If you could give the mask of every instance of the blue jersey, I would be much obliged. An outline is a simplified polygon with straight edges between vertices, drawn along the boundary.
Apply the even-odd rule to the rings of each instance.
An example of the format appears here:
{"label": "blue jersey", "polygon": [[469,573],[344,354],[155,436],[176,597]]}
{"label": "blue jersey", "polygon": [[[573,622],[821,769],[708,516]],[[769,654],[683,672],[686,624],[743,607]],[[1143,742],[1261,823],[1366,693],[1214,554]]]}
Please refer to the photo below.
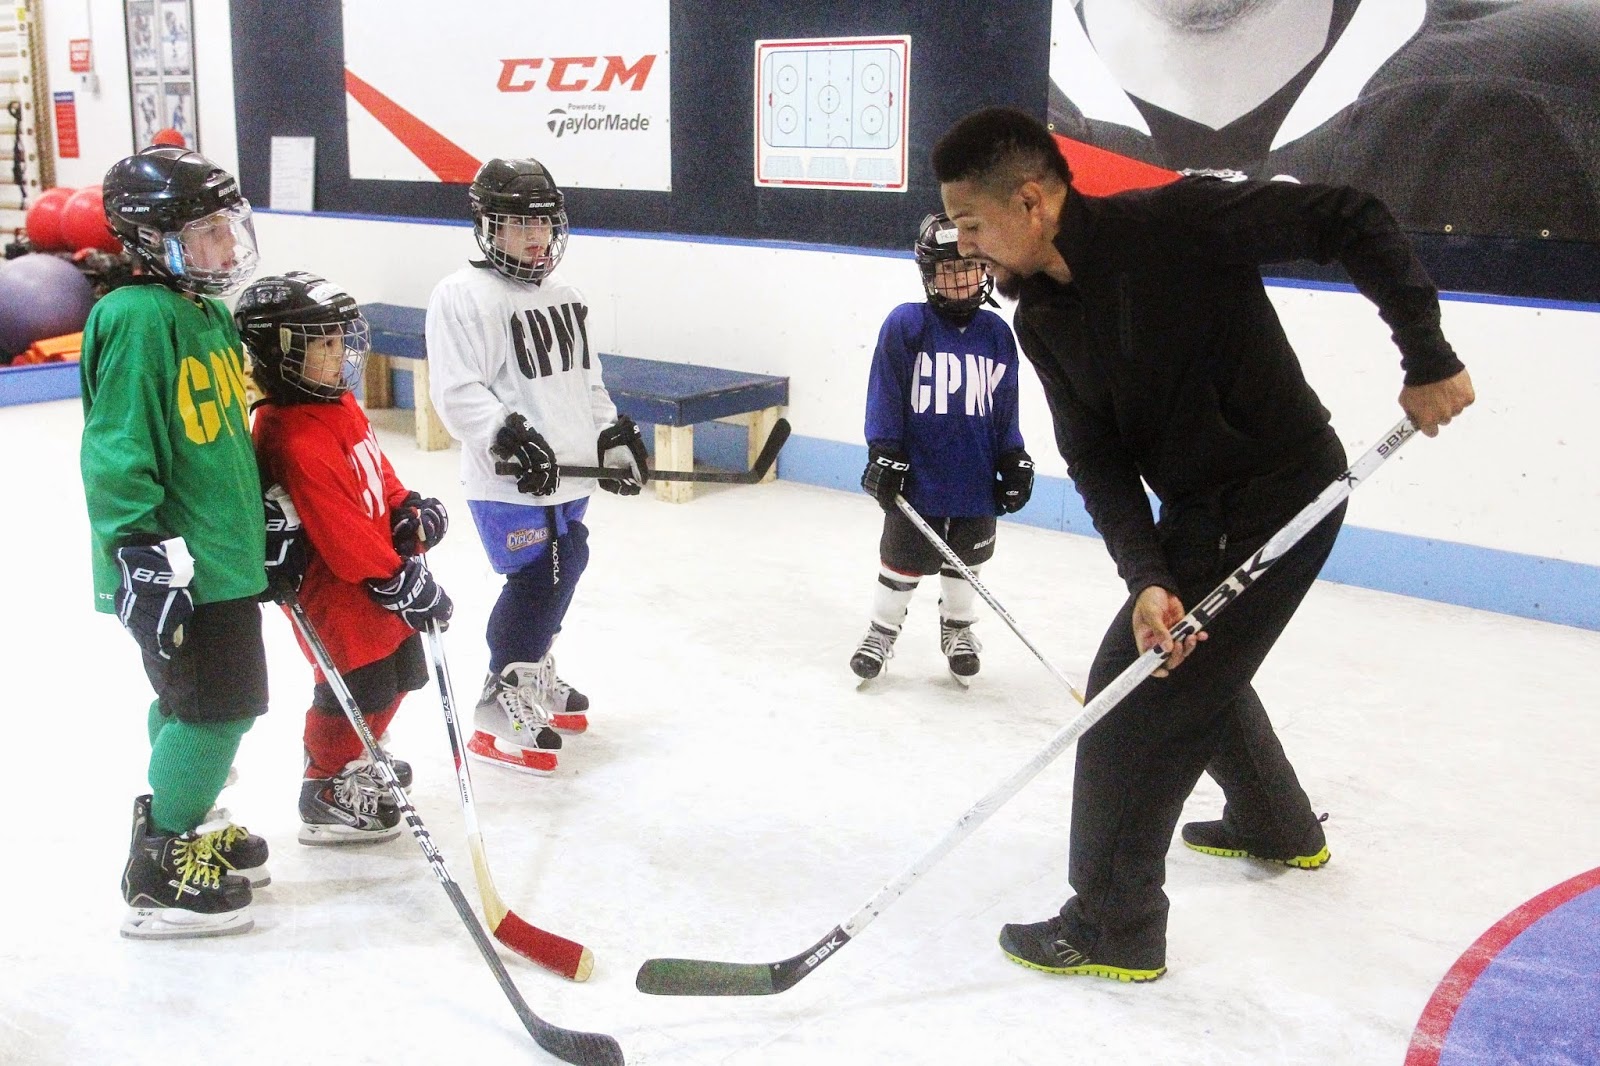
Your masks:
{"label": "blue jersey", "polygon": [[949,322],[924,303],[906,303],[892,310],[881,329],[870,372],[865,424],[867,442],[897,444],[909,458],[910,468],[905,497],[923,515],[943,517],[994,516],[997,511],[994,496],[996,461],[1001,454],[1024,446],[1018,423],[1018,355],[1011,330],[1000,316],[983,309],[964,327]]}

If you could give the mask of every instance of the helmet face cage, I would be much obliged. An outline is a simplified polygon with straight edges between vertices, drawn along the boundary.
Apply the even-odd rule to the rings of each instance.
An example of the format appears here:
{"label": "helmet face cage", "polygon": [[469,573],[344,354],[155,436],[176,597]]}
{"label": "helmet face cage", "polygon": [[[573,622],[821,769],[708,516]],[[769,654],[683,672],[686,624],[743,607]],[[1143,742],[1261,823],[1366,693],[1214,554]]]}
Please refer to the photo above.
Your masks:
{"label": "helmet face cage", "polygon": [[564,254],[568,236],[568,223],[565,209],[557,205],[553,210],[516,213],[484,210],[476,213],[475,235],[480,249],[493,267],[503,275],[524,282],[540,283],[556,269]]}
{"label": "helmet face cage", "polygon": [[255,270],[259,260],[249,202],[241,198],[236,203],[198,219],[187,222],[177,231],[140,230],[141,241],[153,251],[159,247],[159,269],[181,289],[203,295],[226,296],[243,287]]}
{"label": "helmet face cage", "polygon": [[276,330],[276,349],[279,354],[278,375],[288,385],[315,399],[336,400],[360,384],[371,347],[370,329],[364,317],[356,311],[354,318],[340,321],[288,321],[279,323]]}
{"label": "helmet face cage", "polygon": [[[961,322],[969,321],[992,293],[994,280],[983,261],[962,256],[957,247],[957,228],[946,215],[928,215],[923,221],[914,249],[928,302],[935,310]],[[938,280],[943,278],[947,290],[954,288],[953,296],[939,291]]]}

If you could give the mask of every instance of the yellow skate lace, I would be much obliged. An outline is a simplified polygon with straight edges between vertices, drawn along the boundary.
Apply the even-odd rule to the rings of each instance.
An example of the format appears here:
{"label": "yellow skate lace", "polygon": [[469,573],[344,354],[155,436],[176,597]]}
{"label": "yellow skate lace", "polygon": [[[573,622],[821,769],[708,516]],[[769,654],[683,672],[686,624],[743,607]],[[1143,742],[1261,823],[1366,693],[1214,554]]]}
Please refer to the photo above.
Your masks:
{"label": "yellow skate lace", "polygon": [[214,832],[195,837],[177,837],[174,842],[172,855],[175,871],[179,874],[180,886],[186,886],[193,883],[205,888],[219,887],[221,872],[216,862],[226,865],[226,860],[217,854],[214,838],[219,834]]}

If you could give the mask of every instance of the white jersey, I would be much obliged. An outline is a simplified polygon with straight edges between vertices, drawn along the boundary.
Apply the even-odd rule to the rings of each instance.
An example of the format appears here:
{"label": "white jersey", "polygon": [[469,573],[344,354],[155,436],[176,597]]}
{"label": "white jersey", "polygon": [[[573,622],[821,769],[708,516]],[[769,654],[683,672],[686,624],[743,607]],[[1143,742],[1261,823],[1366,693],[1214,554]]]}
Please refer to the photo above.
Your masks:
{"label": "white jersey", "polygon": [[490,447],[510,414],[519,412],[549,443],[561,465],[597,466],[597,432],[616,420],[616,410],[603,383],[599,358],[591,346],[587,329],[588,306],[578,289],[549,277],[540,285],[512,280],[491,269],[468,265],[441,280],[430,296],[425,328],[431,401],[445,427],[462,445],[461,478],[468,498],[537,505],[562,503],[592,494],[597,486],[593,479],[562,478],[557,492],[539,498],[518,492],[513,478],[495,473]]}

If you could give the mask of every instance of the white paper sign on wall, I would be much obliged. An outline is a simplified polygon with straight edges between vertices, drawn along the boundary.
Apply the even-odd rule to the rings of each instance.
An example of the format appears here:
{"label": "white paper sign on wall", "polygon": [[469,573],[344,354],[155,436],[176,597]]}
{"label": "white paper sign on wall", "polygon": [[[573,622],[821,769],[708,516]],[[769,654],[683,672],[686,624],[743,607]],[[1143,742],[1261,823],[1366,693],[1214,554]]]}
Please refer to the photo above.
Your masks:
{"label": "white paper sign on wall", "polygon": [[760,187],[821,188],[905,192],[907,188],[908,101],[910,36],[816,40],[763,40],[755,42],[755,184]]}

